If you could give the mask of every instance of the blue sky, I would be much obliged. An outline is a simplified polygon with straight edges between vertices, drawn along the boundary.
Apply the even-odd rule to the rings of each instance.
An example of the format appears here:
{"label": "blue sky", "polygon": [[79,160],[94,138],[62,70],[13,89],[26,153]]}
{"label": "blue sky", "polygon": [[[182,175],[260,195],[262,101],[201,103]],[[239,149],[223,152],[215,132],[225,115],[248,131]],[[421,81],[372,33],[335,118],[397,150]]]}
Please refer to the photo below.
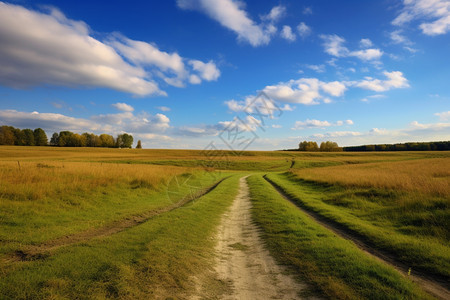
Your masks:
{"label": "blue sky", "polygon": [[[49,136],[56,131],[108,133],[114,136],[125,131],[142,140],[144,148],[186,148],[201,149],[208,147],[264,150],[295,148],[301,140],[335,141],[342,145],[420,141],[450,140],[450,1],[440,0],[324,1],[274,1],[192,0],[148,1],[18,1],[0,2],[0,123],[22,128],[43,128]],[[242,139],[229,139],[233,130],[242,135]]]}

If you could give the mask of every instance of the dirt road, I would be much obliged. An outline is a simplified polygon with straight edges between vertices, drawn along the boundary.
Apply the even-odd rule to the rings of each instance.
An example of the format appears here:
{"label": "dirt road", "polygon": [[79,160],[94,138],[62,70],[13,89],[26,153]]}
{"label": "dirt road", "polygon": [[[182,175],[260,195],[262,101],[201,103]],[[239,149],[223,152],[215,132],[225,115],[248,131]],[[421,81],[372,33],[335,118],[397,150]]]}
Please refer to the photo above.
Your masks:
{"label": "dirt road", "polygon": [[218,233],[218,243],[216,247],[217,258],[216,271],[220,281],[225,282],[229,288],[225,294],[220,297],[222,299],[299,299],[298,293],[307,287],[298,283],[292,278],[284,273],[282,267],[278,266],[265,248],[259,234],[257,226],[252,222],[251,215],[251,205],[248,188],[245,177],[240,179],[240,190],[231,208],[223,217]]}

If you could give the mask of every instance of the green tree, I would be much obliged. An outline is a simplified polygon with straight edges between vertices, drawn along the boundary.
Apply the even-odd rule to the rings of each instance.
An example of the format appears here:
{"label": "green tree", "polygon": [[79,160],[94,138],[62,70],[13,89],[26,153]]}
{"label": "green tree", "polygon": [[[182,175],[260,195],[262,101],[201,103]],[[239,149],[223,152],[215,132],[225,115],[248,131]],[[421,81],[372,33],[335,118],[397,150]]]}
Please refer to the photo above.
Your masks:
{"label": "green tree", "polygon": [[33,130],[29,129],[25,129],[23,130],[24,138],[24,145],[29,146],[33,146],[35,145],[34,134]]}
{"label": "green tree", "polygon": [[320,145],[320,151],[323,152],[335,152],[343,150],[338,146],[339,145],[335,142],[327,141],[326,142],[322,142]]}
{"label": "green tree", "polygon": [[73,132],[67,131],[61,131],[59,134],[58,144],[60,147],[69,146],[70,146],[70,138],[73,134]]}
{"label": "green tree", "polygon": [[113,136],[106,134],[101,134],[99,137],[100,142],[100,146],[103,147],[114,147],[115,143]]}
{"label": "green tree", "polygon": [[59,144],[59,134],[55,132],[55,134],[54,132],[50,140],[50,145],[54,146],[58,146]]}
{"label": "green tree", "polygon": [[13,128],[12,130],[14,134],[15,140],[14,144],[17,145],[21,146],[25,145],[25,136],[22,130],[18,128],[15,128],[11,127]]}
{"label": "green tree", "polygon": [[48,142],[47,136],[44,130],[40,128],[36,128],[34,131],[34,135],[35,145],[38,146],[45,146],[49,143]]}
{"label": "green tree", "polygon": [[304,141],[299,144],[299,150],[302,151],[319,151],[319,148],[316,142],[310,141]]}
{"label": "green tree", "polygon": [[136,149],[142,149],[141,140],[138,140],[137,144]]}
{"label": "green tree", "polygon": [[0,145],[14,145],[15,143],[15,137],[13,129],[13,127],[7,126],[1,126],[0,129]]}
{"label": "green tree", "polygon": [[133,137],[130,135],[126,133],[118,135],[116,143],[116,146],[120,148],[131,148],[133,143]]}

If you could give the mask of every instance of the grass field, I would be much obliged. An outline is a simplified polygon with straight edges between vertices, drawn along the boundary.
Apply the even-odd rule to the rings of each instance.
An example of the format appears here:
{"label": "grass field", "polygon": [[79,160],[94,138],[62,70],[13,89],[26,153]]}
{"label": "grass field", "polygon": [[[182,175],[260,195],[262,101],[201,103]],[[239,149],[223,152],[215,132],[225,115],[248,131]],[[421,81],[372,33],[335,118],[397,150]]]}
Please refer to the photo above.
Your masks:
{"label": "grass field", "polygon": [[[202,151],[80,148],[25,147],[1,146],[0,151],[0,299],[69,299],[189,297],[196,288],[196,273],[212,289],[221,290],[221,283],[214,279],[202,277],[206,270],[212,270],[215,228],[237,193],[239,177],[254,174],[248,179],[253,205],[253,217],[260,227],[268,247],[280,263],[290,266],[298,278],[311,284],[321,297],[344,299],[362,298],[423,299],[432,297],[405,275],[365,254],[350,242],[333,234],[306,216],[291,203],[282,198],[270,184],[261,177],[265,174],[293,199],[297,205],[314,212],[361,237],[373,247],[387,252],[411,268],[448,281],[450,277],[450,152],[318,153],[273,151],[245,152],[240,157],[224,152],[217,156],[206,156]],[[219,185],[204,195],[197,192],[205,190],[222,180]],[[30,249],[40,249],[38,255],[26,256]]]}

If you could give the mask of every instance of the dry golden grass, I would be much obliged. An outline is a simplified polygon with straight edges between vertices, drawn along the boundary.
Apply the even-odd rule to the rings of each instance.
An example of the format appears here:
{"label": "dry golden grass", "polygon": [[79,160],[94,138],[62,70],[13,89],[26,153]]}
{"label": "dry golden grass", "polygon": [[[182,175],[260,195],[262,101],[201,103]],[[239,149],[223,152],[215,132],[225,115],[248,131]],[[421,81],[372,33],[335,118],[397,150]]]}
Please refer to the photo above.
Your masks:
{"label": "dry golden grass", "polygon": [[292,172],[302,179],[323,182],[335,183],[346,186],[355,186],[381,188],[412,191],[416,191],[421,193],[446,197],[450,196],[450,158],[436,158],[432,159],[411,160],[392,162],[345,165],[328,167],[311,169],[295,170]]}
{"label": "dry golden grass", "polygon": [[162,184],[170,180],[173,176],[188,172],[193,169],[181,167],[147,165],[75,162],[59,162],[42,160],[38,162],[23,161],[19,163],[16,161],[0,161],[0,198],[15,200],[34,200],[65,195],[69,193],[86,193],[91,192],[97,188],[124,184],[133,187],[144,187],[156,189]]}

